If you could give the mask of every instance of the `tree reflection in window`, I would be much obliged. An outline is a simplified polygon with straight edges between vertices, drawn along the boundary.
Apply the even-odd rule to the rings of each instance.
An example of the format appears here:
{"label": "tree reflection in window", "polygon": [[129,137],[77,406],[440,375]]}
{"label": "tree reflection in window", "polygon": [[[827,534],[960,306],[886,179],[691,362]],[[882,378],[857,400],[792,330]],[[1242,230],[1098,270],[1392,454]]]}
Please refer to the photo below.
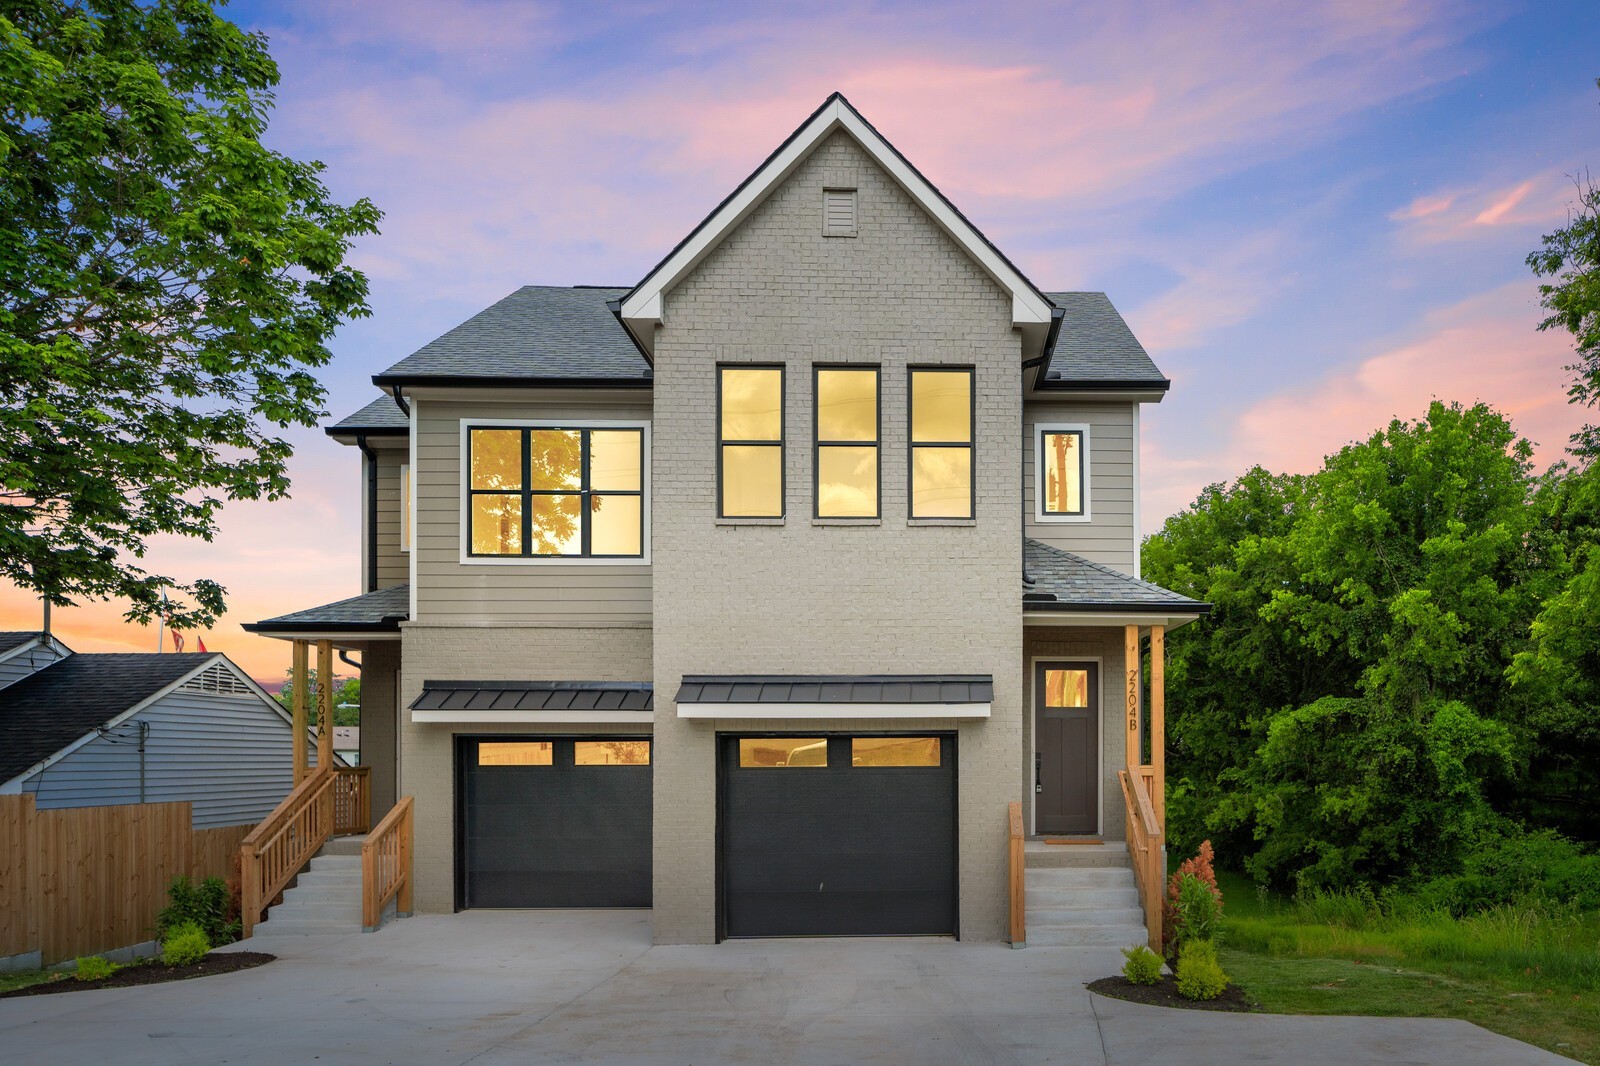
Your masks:
{"label": "tree reflection in window", "polygon": [[641,557],[643,545],[643,434],[642,429],[516,428],[483,427],[469,430],[469,546],[472,556],[552,556]]}

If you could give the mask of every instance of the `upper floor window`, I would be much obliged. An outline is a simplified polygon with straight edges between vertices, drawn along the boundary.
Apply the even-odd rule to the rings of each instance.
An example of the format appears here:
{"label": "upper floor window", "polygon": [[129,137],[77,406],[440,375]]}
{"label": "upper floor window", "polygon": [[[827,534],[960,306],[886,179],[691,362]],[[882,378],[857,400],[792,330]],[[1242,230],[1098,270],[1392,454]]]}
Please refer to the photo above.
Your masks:
{"label": "upper floor window", "polygon": [[911,368],[910,373],[910,517],[914,519],[937,518],[969,519],[974,517],[973,448],[975,421],[974,394],[974,371],[970,368],[938,368]]}
{"label": "upper floor window", "polygon": [[643,428],[471,427],[468,431],[468,469],[467,532],[469,556],[642,558],[644,539],[644,432]]}
{"label": "upper floor window", "polygon": [[815,514],[821,518],[876,518],[879,514],[879,370],[875,367],[817,367],[815,373]]}
{"label": "upper floor window", "polygon": [[725,365],[718,367],[718,500],[718,516],[728,518],[778,518],[784,516],[783,369],[777,366]]}
{"label": "upper floor window", "polygon": [[1042,520],[1086,519],[1089,513],[1088,463],[1089,430],[1087,426],[1075,424],[1051,424],[1037,426],[1035,440],[1036,462],[1036,517]]}

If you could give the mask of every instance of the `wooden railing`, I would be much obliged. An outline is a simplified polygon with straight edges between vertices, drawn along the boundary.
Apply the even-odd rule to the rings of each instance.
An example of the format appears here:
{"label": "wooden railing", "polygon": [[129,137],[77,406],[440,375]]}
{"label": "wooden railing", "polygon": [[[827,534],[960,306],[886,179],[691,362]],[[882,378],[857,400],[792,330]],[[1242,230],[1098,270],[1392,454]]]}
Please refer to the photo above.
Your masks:
{"label": "wooden railing", "polygon": [[412,912],[413,856],[413,797],[405,796],[398,803],[368,835],[361,849],[363,930],[374,931],[380,923],[383,909],[391,898],[397,898],[397,912],[404,917]]}
{"label": "wooden railing", "polygon": [[1150,776],[1141,773],[1138,781],[1128,769],[1117,771],[1125,802],[1125,830],[1128,853],[1133,866],[1151,949],[1160,954],[1162,931],[1162,904],[1165,888],[1164,864],[1165,860],[1161,829],[1146,784]]}
{"label": "wooden railing", "polygon": [[333,766],[335,777],[333,791],[334,817],[333,835],[365,834],[371,827],[370,768],[365,766],[349,767]]}
{"label": "wooden railing", "polygon": [[1021,803],[1013,801],[1008,806],[1009,907],[1010,911],[1009,931],[1012,947],[1024,947],[1026,942],[1025,891],[1025,841]]}
{"label": "wooden railing", "polygon": [[336,775],[324,767],[317,767],[241,842],[240,855],[242,937],[249,938],[264,909],[317,852],[334,831],[334,796]]}

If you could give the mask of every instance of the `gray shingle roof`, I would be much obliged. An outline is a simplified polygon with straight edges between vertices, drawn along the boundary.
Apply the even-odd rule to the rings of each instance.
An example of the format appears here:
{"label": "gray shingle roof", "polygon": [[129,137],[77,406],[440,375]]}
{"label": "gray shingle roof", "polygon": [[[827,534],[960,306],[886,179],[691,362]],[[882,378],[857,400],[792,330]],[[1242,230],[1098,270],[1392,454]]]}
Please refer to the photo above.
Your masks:
{"label": "gray shingle roof", "polygon": [[247,632],[396,631],[409,614],[409,585],[405,583],[323,605],[243,625]]}
{"label": "gray shingle roof", "polygon": [[358,411],[327,427],[326,432],[330,435],[351,435],[361,432],[384,434],[409,433],[409,418],[399,407],[391,395],[386,393],[369,403]]}
{"label": "gray shingle roof", "polygon": [[993,700],[993,675],[685,675],[676,698],[677,703],[872,704],[917,703],[987,703]]}
{"label": "gray shingle roof", "polygon": [[374,377],[377,385],[479,382],[485,384],[591,384],[615,387],[649,387],[650,367],[606,304],[629,291],[625,288],[524,286]]}
{"label": "gray shingle roof", "polygon": [[551,711],[590,710],[649,711],[653,709],[653,686],[646,682],[554,681],[425,681],[422,693],[409,707],[414,710],[500,711],[520,710]]}
{"label": "gray shingle roof", "polygon": [[41,633],[37,631],[0,631],[0,656],[40,637]]}
{"label": "gray shingle roof", "polygon": [[1166,389],[1169,382],[1156,366],[1105,294],[1097,292],[1051,292],[1044,295],[1065,312],[1053,354],[1044,380],[1059,387],[1112,384]]}
{"label": "gray shingle roof", "polygon": [[211,660],[223,658],[216,653],[145,653],[79,654],[62,659],[0,691],[0,782],[7,781],[138,704]]}
{"label": "gray shingle roof", "polygon": [[1024,587],[1024,610],[1162,610],[1188,614],[1204,614],[1210,610],[1210,605],[1129,576],[1076,555],[1032,539],[1026,539],[1024,547],[1025,568],[1034,579],[1033,588]]}

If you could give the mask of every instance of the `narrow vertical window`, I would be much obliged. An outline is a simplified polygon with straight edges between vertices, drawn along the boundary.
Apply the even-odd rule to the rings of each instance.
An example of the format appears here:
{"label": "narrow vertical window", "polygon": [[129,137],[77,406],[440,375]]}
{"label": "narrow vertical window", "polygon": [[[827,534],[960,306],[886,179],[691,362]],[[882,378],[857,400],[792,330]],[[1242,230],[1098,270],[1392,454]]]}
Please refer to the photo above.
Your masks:
{"label": "narrow vertical window", "polygon": [[973,369],[913,368],[910,372],[910,517],[915,519],[938,518],[971,519],[974,515],[973,452],[974,418]]}
{"label": "narrow vertical window", "polygon": [[875,518],[879,516],[879,369],[874,368],[817,367],[815,382],[815,515],[820,518]]}
{"label": "narrow vertical window", "polygon": [[1041,426],[1037,441],[1039,511],[1040,517],[1084,517],[1087,513],[1087,431],[1084,427]]}
{"label": "narrow vertical window", "polygon": [[783,436],[783,372],[781,367],[723,366],[719,368],[718,395],[719,446],[719,516],[734,518],[776,518],[784,515]]}

